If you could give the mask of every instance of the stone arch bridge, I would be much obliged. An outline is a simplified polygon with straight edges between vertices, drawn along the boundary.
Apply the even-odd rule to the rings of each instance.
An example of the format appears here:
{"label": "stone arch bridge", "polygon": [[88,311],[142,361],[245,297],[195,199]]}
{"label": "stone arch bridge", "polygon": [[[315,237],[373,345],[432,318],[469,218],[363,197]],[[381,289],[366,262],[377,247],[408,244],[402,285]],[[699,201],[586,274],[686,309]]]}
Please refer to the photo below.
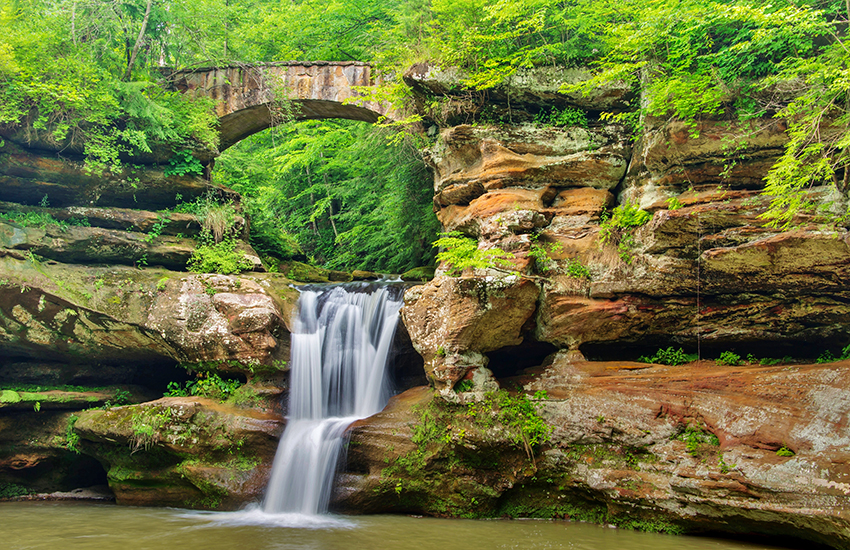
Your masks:
{"label": "stone arch bridge", "polygon": [[[291,100],[291,113],[295,120],[341,118],[373,123],[390,113],[387,106],[373,102],[343,103],[360,95],[354,87],[367,87],[376,85],[370,65],[359,62],[283,62],[272,64],[231,66],[178,71],[169,77],[173,88],[196,97],[208,97],[218,101],[216,111],[220,121],[220,150],[224,150],[246,137],[276,124],[281,115],[274,107],[276,101],[285,105]],[[280,102],[281,94],[286,100]]]}

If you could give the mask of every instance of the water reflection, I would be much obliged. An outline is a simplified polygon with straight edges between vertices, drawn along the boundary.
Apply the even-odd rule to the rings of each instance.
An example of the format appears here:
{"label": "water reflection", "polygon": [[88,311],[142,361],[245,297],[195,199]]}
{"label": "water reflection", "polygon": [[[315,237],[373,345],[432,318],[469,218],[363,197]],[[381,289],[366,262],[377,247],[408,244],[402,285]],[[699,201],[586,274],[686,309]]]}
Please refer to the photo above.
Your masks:
{"label": "water reflection", "polygon": [[[0,547],[11,550],[47,549],[156,550],[179,548],[262,550],[393,550],[412,548],[419,550],[480,550],[503,549],[541,550],[776,550],[769,546],[703,538],[648,534],[578,523],[524,520],[449,520],[395,516],[324,517],[326,524],[300,524],[295,514],[270,515],[254,510],[232,513],[202,513],[183,510],[123,507],[108,505],[24,502],[20,503],[0,503]],[[314,515],[309,521],[319,521]]]}

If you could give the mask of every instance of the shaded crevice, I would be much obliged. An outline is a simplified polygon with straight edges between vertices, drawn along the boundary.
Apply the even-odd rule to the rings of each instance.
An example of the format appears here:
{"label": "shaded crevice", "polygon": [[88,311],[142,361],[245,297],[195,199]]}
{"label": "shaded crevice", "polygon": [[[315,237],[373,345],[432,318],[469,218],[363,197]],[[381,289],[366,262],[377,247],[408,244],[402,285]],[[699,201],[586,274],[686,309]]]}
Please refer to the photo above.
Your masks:
{"label": "shaded crevice", "polygon": [[406,327],[400,318],[399,320],[392,346],[390,363],[387,372],[393,395],[414,387],[428,385],[428,381],[424,369],[424,359],[414,348]]}
{"label": "shaded crevice", "polygon": [[520,345],[514,346],[508,346],[486,354],[489,360],[488,366],[496,379],[508,378],[516,376],[526,369],[541,365],[549,355],[557,351],[557,347],[547,342],[541,342],[527,336]]}
{"label": "shaded crevice", "polygon": [[17,358],[0,365],[0,386],[38,386],[46,388],[61,386],[99,387],[128,385],[141,387],[155,394],[161,394],[165,392],[170,381],[184,382],[192,378],[175,360],[166,358],[156,361],[150,361],[146,364],[129,364],[117,365],[106,363],[75,363],[40,361],[28,361],[23,358]]}

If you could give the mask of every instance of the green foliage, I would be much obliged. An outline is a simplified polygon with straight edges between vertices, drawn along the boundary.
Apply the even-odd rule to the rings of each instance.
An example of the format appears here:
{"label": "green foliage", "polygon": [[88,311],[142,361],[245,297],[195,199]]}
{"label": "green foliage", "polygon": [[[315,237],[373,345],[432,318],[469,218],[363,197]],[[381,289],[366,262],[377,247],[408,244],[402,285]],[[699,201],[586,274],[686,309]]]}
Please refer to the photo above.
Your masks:
{"label": "green foliage", "polygon": [[201,243],[197,246],[188,262],[187,267],[189,271],[199,273],[237,274],[254,268],[252,262],[237,250],[237,241],[232,238],[227,238],[217,243],[213,242],[208,233],[201,237]]}
{"label": "green foliage", "polygon": [[677,197],[673,197],[666,199],[668,206],[668,210],[676,210],[681,208],[684,206]]}
{"label": "green foliage", "polygon": [[777,365],[784,362],[789,362],[792,360],[790,357],[778,358],[764,358],[758,359],[754,354],[748,354],[746,359],[749,364],[754,364],[770,366]]}
{"label": "green foliage", "polygon": [[[626,229],[639,227],[645,224],[652,218],[651,214],[639,208],[640,207],[627,202],[614,208],[612,214],[601,221],[600,226],[608,236],[616,229]],[[603,239],[608,238],[603,235]]]}
{"label": "green foliage", "polygon": [[587,114],[581,109],[567,106],[561,109],[553,109],[549,111],[541,111],[535,116],[535,121],[541,124],[559,127],[566,127],[577,126],[586,128],[588,125]]}
{"label": "green foliage", "polygon": [[347,121],[304,121],[275,128],[272,132],[257,134],[228,149],[217,161],[211,177],[217,182],[243,194],[243,210],[251,221],[251,245],[264,256],[303,261],[309,256],[325,268],[400,273],[414,267],[433,264],[434,253],[431,245],[439,225],[433,214],[430,176],[417,149],[410,143],[392,144],[387,142],[387,132],[366,124]]}
{"label": "green foliage", "polygon": [[726,366],[737,366],[741,364],[741,357],[733,352],[729,351],[723,351],[720,355],[715,361],[717,365]]}
{"label": "green foliage", "polygon": [[696,424],[688,424],[682,432],[675,438],[686,443],[686,449],[688,453],[693,456],[698,456],[704,450],[706,446],[715,447],[719,447],[719,440],[716,435],[702,428]]}
{"label": "green foliage", "polygon": [[[165,396],[195,396],[206,397],[223,401],[229,398],[243,386],[238,380],[232,379],[222,379],[217,373],[202,372],[197,375],[195,380],[188,381],[184,384],[176,382],[169,382]],[[248,399],[248,395],[243,395],[244,399]]]}
{"label": "green foliage", "polygon": [[168,176],[175,175],[181,176],[188,175],[203,175],[203,166],[200,161],[193,156],[189,151],[183,150],[174,153],[169,161],[169,165],[164,171],[164,175]]}
{"label": "green foliage", "polygon": [[434,242],[433,246],[442,249],[437,255],[437,260],[446,264],[448,268],[446,272],[449,276],[459,276],[466,268],[477,269],[485,269],[492,268],[503,270],[510,268],[512,264],[506,261],[514,256],[497,247],[485,250],[479,249],[477,240],[466,237],[458,231],[449,232],[440,233],[440,238]]}
{"label": "green foliage", "polygon": [[[106,170],[121,172],[126,156],[150,151],[157,143],[180,144],[192,142],[210,147],[215,147],[213,102],[207,100],[195,101],[177,92],[167,92],[154,82],[160,77],[157,67],[163,62],[172,66],[201,57],[186,56],[203,36],[177,20],[187,11],[174,6],[168,10],[159,2],[143,26],[143,12],[135,2],[108,3],[91,0],[75,0],[72,5],[62,0],[34,0],[0,6],[0,18],[3,22],[4,35],[0,40],[0,78],[5,83],[0,88],[0,124],[28,123],[41,139],[58,145],[83,144],[88,168],[96,172]],[[131,60],[130,52],[134,48],[138,54]]]}
{"label": "green foliage", "polygon": [[801,214],[822,213],[829,214],[836,223],[847,224],[850,212],[837,210],[831,201],[820,202],[807,192],[815,185],[832,183],[845,195],[850,189],[850,114],[847,101],[850,91],[850,58],[845,37],[833,35],[829,45],[813,56],[788,57],[780,66],[780,71],[762,84],[763,89],[793,83],[796,97],[775,115],[787,121],[789,141],[783,155],[768,173],[764,192],[771,200],[768,210],[760,216],[769,226],[788,229],[802,222],[797,216]]}
{"label": "green foliage", "polygon": [[66,449],[78,454],[80,453],[79,443],[80,439],[79,435],[74,430],[74,426],[79,417],[75,415],[71,415],[68,419],[65,432]]}
{"label": "green foliage", "polygon": [[105,402],[102,408],[105,409],[112,407],[122,406],[130,403],[132,396],[130,392],[119,388],[115,390],[113,397]]}
{"label": "green foliage", "polygon": [[160,440],[160,432],[172,419],[173,414],[171,409],[166,407],[165,408],[149,406],[142,408],[138,411],[132,414],[130,419],[132,427],[133,433],[130,439],[130,446],[134,453],[141,449],[147,451]]}
{"label": "green foliage", "polygon": [[32,493],[31,490],[21,485],[13,483],[0,483],[0,500],[5,499],[12,499]]}
{"label": "green foliage", "polygon": [[[540,446],[550,441],[551,427],[540,416],[537,410],[537,404],[524,394],[512,395],[503,389],[498,391],[486,394],[484,400],[479,403],[472,402],[467,405],[467,416],[484,425],[494,422],[507,429],[514,444],[525,451],[529,459],[533,461],[533,456]],[[537,393],[535,399],[546,398]]]}
{"label": "green foliage", "polygon": [[24,227],[36,227],[42,229],[46,229],[50,227],[55,227],[62,231],[67,230],[69,226],[90,226],[88,219],[84,217],[78,218],[71,218],[67,220],[57,220],[51,213],[37,210],[30,210],[25,212],[17,211],[12,211],[0,213],[0,217]]}
{"label": "green foliage", "polygon": [[647,223],[653,216],[632,203],[627,202],[614,208],[611,214],[604,214],[600,219],[600,230],[599,234],[601,242],[616,246],[620,257],[625,263],[630,264],[632,260],[631,252],[637,245],[633,235],[635,229]]}
{"label": "green foliage", "polygon": [[675,366],[698,360],[697,354],[686,354],[682,348],[677,348],[669,347],[665,349],[659,349],[654,356],[649,357],[645,356],[641,356],[637,361],[648,363],[654,363]]}
{"label": "green foliage", "polygon": [[829,350],[824,351],[817,359],[816,362],[820,364],[825,363],[835,362],[836,361],[850,359],[850,344],[842,349],[840,353],[837,357],[833,355],[831,351]]}
{"label": "green foliage", "polygon": [[560,243],[539,243],[536,235],[532,235],[532,243],[527,255],[534,260],[534,265],[538,272],[545,273],[553,270],[557,267],[557,263],[551,256],[551,254],[556,254],[562,251],[563,247]]}
{"label": "green foliage", "polygon": [[571,277],[580,279],[584,278],[590,280],[592,276],[589,268],[582,263],[578,258],[570,258],[566,265],[566,273]]}
{"label": "green foliage", "polygon": [[474,386],[472,381],[468,379],[464,379],[459,382],[455,385],[453,389],[454,389],[455,393],[462,393],[467,392],[472,390]]}
{"label": "green foliage", "polygon": [[776,451],[776,455],[782,457],[791,457],[795,456],[795,452],[787,447],[788,446],[784,445],[781,448]]}

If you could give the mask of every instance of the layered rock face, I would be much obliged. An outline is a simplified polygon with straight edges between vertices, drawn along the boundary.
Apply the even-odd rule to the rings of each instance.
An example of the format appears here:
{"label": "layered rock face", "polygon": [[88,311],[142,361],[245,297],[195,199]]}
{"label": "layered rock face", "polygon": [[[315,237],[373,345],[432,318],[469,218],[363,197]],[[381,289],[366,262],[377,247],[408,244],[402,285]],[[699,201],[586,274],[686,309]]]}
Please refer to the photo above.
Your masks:
{"label": "layered rock face", "polygon": [[[732,155],[727,146],[743,130],[730,123],[705,123],[695,138],[690,128],[674,123],[653,127],[651,123],[632,153],[628,134],[614,126],[556,128],[527,125],[505,128],[462,126],[445,129],[429,155],[435,169],[435,208],[446,230],[457,230],[476,240],[481,250],[497,247],[514,254],[513,269],[532,276],[509,281],[499,271],[464,274],[459,280],[439,278],[410,294],[403,318],[422,335],[413,342],[432,367],[436,378],[450,385],[464,376],[462,368],[443,376],[438,356],[469,352],[486,353],[530,339],[595,356],[624,358],[671,345],[700,348],[715,354],[728,349],[810,357],[847,342],[848,310],[846,288],[850,275],[850,240],[844,228],[824,228],[822,221],[801,214],[795,231],[781,232],[763,225],[768,199],[760,194],[763,176],[781,151],[783,133],[770,127]],[[600,217],[616,206],[640,207],[653,216],[641,227],[606,229]],[[846,198],[826,186],[809,191],[813,201],[832,202],[836,211],[846,207]],[[477,285],[502,286],[498,300],[467,289]],[[496,336],[492,339],[463,338],[471,330]],[[519,290],[534,285],[539,292]]]}
{"label": "layered rock face", "polygon": [[450,404],[425,387],[397,396],[385,411],[352,427],[347,472],[341,475],[335,506],[344,511],[396,512],[467,517],[552,517],[611,523],[651,531],[753,533],[806,539],[842,549],[850,542],[850,511],[848,507],[847,435],[843,420],[848,416],[847,363],[770,367],[719,367],[710,362],[674,367],[627,362],[575,362],[563,351],[521,378],[510,380],[532,391],[546,390],[546,397],[535,402],[540,416],[552,429],[550,442],[528,455],[516,436],[523,424],[511,424],[490,413],[485,401]]}
{"label": "layered rock face", "polygon": [[[119,501],[202,507],[235,507],[256,496],[265,484],[266,468],[253,466],[272,463],[275,439],[283,427],[279,403],[289,351],[288,317],[298,295],[284,275],[256,271],[237,276],[189,273],[186,268],[202,229],[197,216],[159,210],[209,193],[225,200],[239,199],[231,190],[212,188],[204,178],[168,176],[156,163],[119,176],[87,174],[81,163],[46,150],[51,144],[4,130],[6,141],[0,151],[0,348],[5,356],[0,365],[0,494],[46,492],[107,483]],[[169,382],[184,382],[197,373],[210,373],[244,383],[237,397],[224,404],[200,397],[154,407],[130,405],[161,397]],[[256,253],[247,245],[247,222],[237,214],[232,232],[240,240],[237,250],[259,270],[263,268]],[[195,433],[182,447],[173,443],[177,433]],[[236,459],[234,480],[222,465]],[[148,417],[172,421],[151,424]]]}
{"label": "layered rock face", "polygon": [[[499,248],[514,255],[508,263],[448,277],[443,265],[432,282],[407,292],[402,315],[437,395],[428,390],[402,395],[383,413],[354,425],[348,466],[336,498],[340,510],[399,511],[440,515],[570,517],[648,529],[780,534],[845,548],[850,531],[844,462],[846,402],[843,363],[807,366],[824,350],[836,351],[849,343],[850,235],[833,214],[847,211],[847,198],[828,186],[809,189],[809,199],[826,207],[819,215],[800,213],[787,233],[764,225],[769,198],[762,196],[763,179],[785,145],[784,127],[766,119],[749,125],[707,120],[694,129],[679,123],[647,119],[641,136],[632,136],[622,127],[592,121],[587,127],[554,128],[530,124],[445,126],[427,154],[435,173],[434,209],[446,230],[462,232],[483,251]],[[498,386],[532,397],[540,417],[552,428],[551,440],[530,453],[498,406],[486,413]],[[552,90],[538,85],[523,102],[519,90],[509,90],[516,121],[530,121],[551,93],[555,105],[576,104]],[[681,367],[650,366],[628,361],[670,346],[700,353],[704,360]],[[456,93],[446,80],[425,70],[407,75],[421,93]],[[725,351],[786,361],[768,368],[752,357],[745,367],[719,367],[712,361]],[[617,226],[606,219],[615,209],[645,219]],[[617,108],[603,103],[580,106],[591,111]]]}

